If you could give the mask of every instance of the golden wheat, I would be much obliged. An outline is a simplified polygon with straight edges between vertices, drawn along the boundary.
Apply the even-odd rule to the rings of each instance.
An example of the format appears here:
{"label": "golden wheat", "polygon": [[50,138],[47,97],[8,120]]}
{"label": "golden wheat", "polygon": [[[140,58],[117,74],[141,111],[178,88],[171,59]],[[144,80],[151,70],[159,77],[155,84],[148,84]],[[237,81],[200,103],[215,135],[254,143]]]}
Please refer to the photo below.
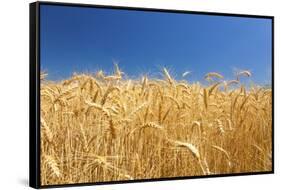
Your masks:
{"label": "golden wheat", "polygon": [[216,174],[268,171],[272,169],[271,155],[272,151],[272,89],[255,86],[251,88],[246,87],[238,81],[240,76],[251,76],[250,72],[244,71],[237,74],[237,80],[219,81],[224,77],[216,72],[209,73],[204,77],[211,82],[208,87],[200,83],[190,83],[173,79],[165,67],[163,71],[165,80],[150,78],[144,75],[141,80],[123,79],[124,74],[116,63],[114,73],[106,76],[102,70],[93,75],[75,74],[70,78],[59,82],[48,81],[45,73],[41,75],[41,185],[100,182],[139,179],[162,178],[181,176],[194,176]]}

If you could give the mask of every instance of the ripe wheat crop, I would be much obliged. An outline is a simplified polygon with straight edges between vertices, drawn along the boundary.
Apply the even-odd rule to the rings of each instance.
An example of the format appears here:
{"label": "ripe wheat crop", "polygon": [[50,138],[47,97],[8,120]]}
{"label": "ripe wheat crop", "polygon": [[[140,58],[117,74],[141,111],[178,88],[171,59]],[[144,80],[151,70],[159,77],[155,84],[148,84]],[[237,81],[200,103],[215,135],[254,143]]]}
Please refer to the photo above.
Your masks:
{"label": "ripe wheat crop", "polygon": [[138,80],[122,79],[123,74],[116,65],[115,74],[107,76],[101,71],[94,74],[77,74],[66,80],[56,82],[45,80],[46,73],[41,75],[41,185],[84,183],[157,178],[250,172],[270,171],[272,167],[272,89],[255,86],[247,88],[239,82],[239,77],[250,77],[251,73],[247,72],[242,72],[237,75],[237,79],[229,81],[223,81],[223,76],[214,72],[206,74],[205,79],[209,82],[207,86],[200,83],[190,83],[173,79],[167,69],[163,70],[163,79],[155,79],[145,76]]}

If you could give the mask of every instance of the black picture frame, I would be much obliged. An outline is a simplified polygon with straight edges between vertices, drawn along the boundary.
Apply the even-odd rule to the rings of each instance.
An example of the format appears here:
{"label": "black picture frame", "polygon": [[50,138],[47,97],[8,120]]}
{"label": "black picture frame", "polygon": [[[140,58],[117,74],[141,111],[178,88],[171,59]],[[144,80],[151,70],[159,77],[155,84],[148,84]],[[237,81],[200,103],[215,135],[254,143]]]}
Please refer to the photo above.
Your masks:
{"label": "black picture frame", "polygon": [[[74,186],[96,185],[103,184],[133,183],[140,182],[145,182],[169,180],[178,180],[200,178],[210,178],[217,177],[238,176],[264,174],[274,174],[274,16],[240,14],[209,12],[178,10],[159,9],[153,8],[149,8],[133,7],[101,5],[82,4],[51,2],[39,1],[29,4],[29,37],[30,41],[29,52],[30,67],[29,80],[29,183],[30,187],[37,188],[69,187]],[[176,13],[189,14],[209,15],[238,17],[255,18],[265,18],[271,20],[272,26],[271,30],[272,32],[272,58],[271,63],[272,79],[272,170],[263,172],[234,173],[230,174],[221,174],[213,175],[195,176],[177,177],[153,179],[147,179],[128,181],[112,181],[108,182],[86,183],[42,186],[40,183],[40,26],[40,5],[47,5],[68,6],[81,7],[104,8],[108,9],[129,10]]]}

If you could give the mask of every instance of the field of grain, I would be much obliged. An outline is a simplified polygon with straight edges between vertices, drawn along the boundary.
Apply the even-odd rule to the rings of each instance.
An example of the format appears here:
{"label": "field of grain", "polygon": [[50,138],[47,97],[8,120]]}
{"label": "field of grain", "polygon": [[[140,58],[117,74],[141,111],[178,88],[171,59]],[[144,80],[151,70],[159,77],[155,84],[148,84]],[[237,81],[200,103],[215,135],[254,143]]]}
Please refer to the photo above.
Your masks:
{"label": "field of grain", "polygon": [[113,75],[106,75],[101,71],[91,75],[87,74],[77,74],[66,80],[55,82],[45,80],[45,74],[41,74],[41,185],[64,184],[98,182],[188,176],[249,172],[271,171],[272,165],[272,89],[255,86],[246,88],[238,81],[242,77],[250,77],[251,73],[245,71],[236,76],[235,80],[225,81],[219,73],[208,73],[205,77],[209,85],[204,85],[200,83],[190,83],[173,79],[164,67],[162,79],[155,79],[145,76],[138,80],[131,80],[122,78],[123,74],[117,67]]}

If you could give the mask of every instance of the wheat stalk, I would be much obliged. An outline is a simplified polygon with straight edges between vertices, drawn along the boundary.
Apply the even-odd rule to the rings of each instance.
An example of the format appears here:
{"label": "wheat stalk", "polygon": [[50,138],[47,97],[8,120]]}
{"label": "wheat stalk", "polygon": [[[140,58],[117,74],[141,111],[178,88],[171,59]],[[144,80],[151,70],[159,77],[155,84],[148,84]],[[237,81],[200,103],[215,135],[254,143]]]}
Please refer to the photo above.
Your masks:
{"label": "wheat stalk", "polygon": [[44,163],[51,169],[52,173],[53,174],[57,177],[59,177],[57,178],[61,177],[61,173],[57,163],[56,161],[52,156],[48,155],[44,155],[43,157],[44,159]]}

